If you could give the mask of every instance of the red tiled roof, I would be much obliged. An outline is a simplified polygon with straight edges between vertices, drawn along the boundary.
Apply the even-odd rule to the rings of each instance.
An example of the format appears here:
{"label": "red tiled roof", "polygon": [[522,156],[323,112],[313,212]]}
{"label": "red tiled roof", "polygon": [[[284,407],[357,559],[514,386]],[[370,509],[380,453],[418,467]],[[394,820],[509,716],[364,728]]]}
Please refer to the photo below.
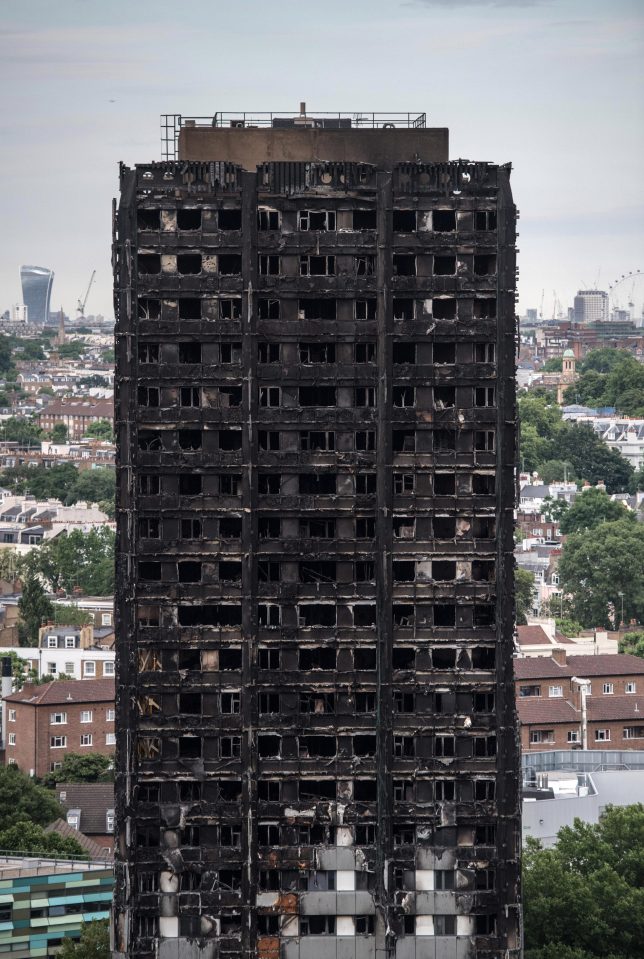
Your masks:
{"label": "red tiled roof", "polygon": [[519,645],[552,645],[552,641],[542,626],[536,625],[519,625],[517,628],[517,633]]}
{"label": "red tiled roof", "polygon": [[531,697],[517,700],[517,709],[521,725],[542,724],[574,723],[580,721],[580,713],[567,701],[562,698],[550,698]]}
{"label": "red tiled roof", "polygon": [[581,655],[575,656],[567,655],[566,665],[560,665],[551,657],[534,657],[516,658],[515,663],[515,677],[518,681],[533,679],[577,676],[581,678],[592,676],[608,676],[638,674],[644,674],[644,659],[630,654],[602,654],[598,655]]}
{"label": "red tiled roof", "polygon": [[111,854],[105,852],[99,844],[87,836],[75,829],[62,819],[58,819],[44,828],[44,833],[56,833],[64,838],[74,838],[88,854],[88,858],[92,860],[107,860],[112,858]]}
{"label": "red tiled roof", "polygon": [[587,698],[587,705],[588,721],[596,722],[601,721],[639,721],[644,727],[644,696],[626,695],[619,696],[598,694]]}
{"label": "red tiled roof", "polygon": [[22,690],[6,697],[7,702],[37,706],[68,703],[112,702],[115,698],[115,681],[111,677],[91,680],[64,680],[54,681],[41,685],[25,684]]}

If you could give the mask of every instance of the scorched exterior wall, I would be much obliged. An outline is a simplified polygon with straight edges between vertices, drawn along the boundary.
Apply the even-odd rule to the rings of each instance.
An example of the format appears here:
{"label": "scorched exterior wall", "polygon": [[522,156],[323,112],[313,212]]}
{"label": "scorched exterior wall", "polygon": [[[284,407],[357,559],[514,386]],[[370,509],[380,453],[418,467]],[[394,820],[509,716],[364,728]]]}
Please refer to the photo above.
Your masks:
{"label": "scorched exterior wall", "polygon": [[116,957],[182,957],[486,959],[520,956],[518,750],[512,676],[513,590],[512,524],[515,447],[514,351],[515,217],[507,167],[461,162],[427,164],[267,163],[250,172],[222,161],[122,167],[114,246],[117,321],[118,541],[118,684]]}

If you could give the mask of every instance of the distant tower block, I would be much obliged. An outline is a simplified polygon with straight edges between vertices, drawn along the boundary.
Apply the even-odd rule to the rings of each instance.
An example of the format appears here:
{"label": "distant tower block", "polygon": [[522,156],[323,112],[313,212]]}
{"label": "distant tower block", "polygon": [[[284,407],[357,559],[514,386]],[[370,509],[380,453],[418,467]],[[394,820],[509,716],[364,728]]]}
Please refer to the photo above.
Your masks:
{"label": "distant tower block", "polygon": [[21,266],[20,272],[23,295],[23,301],[28,310],[27,316],[29,324],[35,326],[45,326],[48,322],[50,307],[51,292],[54,276],[54,272],[48,269],[36,266]]}

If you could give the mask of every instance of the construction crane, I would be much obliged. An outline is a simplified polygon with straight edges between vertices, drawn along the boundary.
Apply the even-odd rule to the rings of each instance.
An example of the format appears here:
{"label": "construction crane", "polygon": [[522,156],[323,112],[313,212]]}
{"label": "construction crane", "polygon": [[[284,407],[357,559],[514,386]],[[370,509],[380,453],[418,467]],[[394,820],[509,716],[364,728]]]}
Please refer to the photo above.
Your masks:
{"label": "construction crane", "polygon": [[94,270],[91,275],[85,295],[82,301],[79,297],[76,311],[78,314],[78,319],[83,319],[85,315],[85,309],[91,287],[94,281],[96,271]]}

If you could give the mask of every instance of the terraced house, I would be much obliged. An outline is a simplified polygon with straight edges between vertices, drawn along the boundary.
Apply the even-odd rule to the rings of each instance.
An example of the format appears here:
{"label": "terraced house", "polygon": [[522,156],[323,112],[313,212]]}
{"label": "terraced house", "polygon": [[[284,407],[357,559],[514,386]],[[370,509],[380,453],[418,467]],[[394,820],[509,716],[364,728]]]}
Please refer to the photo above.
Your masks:
{"label": "terraced house", "polygon": [[447,130],[426,128],[424,114],[308,116],[304,107],[298,117],[271,115],[164,118],[165,161],[121,169],[121,196],[115,218],[114,256],[117,321],[116,427],[118,436],[118,681],[116,945],[120,957],[229,957],[453,959],[519,957],[518,747],[512,678],[513,564],[515,214],[507,167],[448,159]]}

